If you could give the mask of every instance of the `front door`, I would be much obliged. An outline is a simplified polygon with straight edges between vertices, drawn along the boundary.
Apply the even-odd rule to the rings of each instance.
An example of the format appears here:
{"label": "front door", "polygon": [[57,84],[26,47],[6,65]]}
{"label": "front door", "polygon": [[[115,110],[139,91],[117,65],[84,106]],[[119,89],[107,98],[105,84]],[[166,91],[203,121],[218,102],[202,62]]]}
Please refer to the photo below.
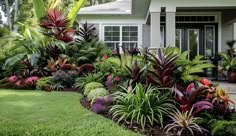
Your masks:
{"label": "front door", "polygon": [[216,32],[217,24],[197,24],[193,23],[195,24],[177,24],[176,27],[176,47],[180,48],[181,51],[189,51],[188,56],[189,59],[191,60],[195,58],[195,56],[200,55],[202,55],[206,57],[207,58],[214,58],[217,51],[217,42],[216,40],[217,34]]}

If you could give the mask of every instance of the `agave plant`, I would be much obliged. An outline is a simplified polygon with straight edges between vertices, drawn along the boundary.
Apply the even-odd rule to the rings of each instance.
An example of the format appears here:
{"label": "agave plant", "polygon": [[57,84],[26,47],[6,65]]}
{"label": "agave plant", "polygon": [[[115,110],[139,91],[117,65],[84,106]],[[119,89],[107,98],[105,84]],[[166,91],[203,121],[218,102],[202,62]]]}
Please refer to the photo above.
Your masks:
{"label": "agave plant", "polygon": [[[173,92],[175,93],[175,97],[174,95],[175,100],[179,102],[181,104],[180,107],[183,112],[185,112],[189,111],[192,106],[194,105],[194,108],[196,108],[196,111],[195,109],[194,114],[196,114],[203,110],[212,110],[214,108],[211,102],[209,102],[205,100],[205,96],[204,94],[209,91],[209,87],[205,86],[201,86],[196,89],[194,84],[192,83],[187,87],[186,91],[181,91],[176,87],[173,88]],[[198,98],[196,97],[201,97],[199,96],[203,95],[203,98],[196,99]]]}
{"label": "agave plant", "polygon": [[133,90],[122,88],[127,92],[116,92],[114,95],[114,104],[110,110],[109,112],[110,112],[114,119],[118,118],[118,122],[122,121],[123,120],[128,121],[132,124],[135,123],[139,124],[142,128],[143,129],[145,128],[146,124],[150,123],[152,126],[154,123],[158,123],[162,125],[163,127],[163,122],[164,116],[170,113],[174,108],[173,102],[170,97],[170,93],[161,94],[158,88],[149,86],[150,87],[145,87],[141,84],[137,84]]}
{"label": "agave plant", "polygon": [[173,78],[174,70],[176,70],[177,66],[176,68],[175,61],[177,60],[178,56],[178,54],[175,54],[174,51],[169,51],[166,49],[167,50],[158,49],[158,53],[159,54],[155,55],[154,54],[147,52],[147,57],[148,55],[147,60],[152,63],[151,64],[153,68],[153,70],[149,70],[148,72],[147,81],[152,84],[157,86],[164,87],[169,87],[171,88],[175,83],[174,79]]}
{"label": "agave plant", "polygon": [[166,133],[169,133],[171,131],[177,130],[177,134],[178,136],[187,135],[192,134],[190,135],[195,136],[193,135],[200,132],[202,135],[204,131],[207,132],[208,132],[207,130],[199,126],[194,122],[199,119],[201,118],[194,117],[192,113],[193,112],[193,108],[190,108],[192,109],[186,112],[181,112],[178,110],[177,109],[174,113],[170,113],[169,117],[172,119],[172,123],[169,124],[165,126]]}

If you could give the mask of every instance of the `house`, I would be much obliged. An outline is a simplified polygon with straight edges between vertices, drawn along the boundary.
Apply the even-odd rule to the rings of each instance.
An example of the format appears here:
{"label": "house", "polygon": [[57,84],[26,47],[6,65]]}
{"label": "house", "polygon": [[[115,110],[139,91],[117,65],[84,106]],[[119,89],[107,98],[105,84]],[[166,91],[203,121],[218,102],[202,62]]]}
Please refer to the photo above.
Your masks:
{"label": "house", "polygon": [[189,55],[190,59],[199,54],[203,55],[206,57],[214,57],[217,52],[220,52],[226,49],[225,43],[229,40],[236,39],[236,0],[116,0],[118,1],[82,8],[78,15],[79,21],[83,22],[88,21],[88,23],[95,24],[99,34],[99,39],[105,42],[109,47],[113,48],[118,45],[122,45],[128,48],[140,47],[159,48],[170,46],[174,46],[178,47],[183,51],[190,50]]}

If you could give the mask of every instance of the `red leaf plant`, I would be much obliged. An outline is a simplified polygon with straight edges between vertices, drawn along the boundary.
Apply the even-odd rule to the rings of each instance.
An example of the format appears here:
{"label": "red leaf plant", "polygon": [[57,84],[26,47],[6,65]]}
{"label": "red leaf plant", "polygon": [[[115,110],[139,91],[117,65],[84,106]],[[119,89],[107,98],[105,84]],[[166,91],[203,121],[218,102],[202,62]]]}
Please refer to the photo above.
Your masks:
{"label": "red leaf plant", "polygon": [[76,31],[74,29],[70,29],[69,27],[69,23],[70,21],[67,17],[64,11],[56,7],[57,8],[49,9],[48,10],[46,16],[42,18],[40,22],[40,26],[47,29],[50,29],[51,31],[44,34],[51,36],[52,35],[57,39],[65,42],[67,42],[65,43],[74,41],[74,35]]}
{"label": "red leaf plant", "polygon": [[222,88],[218,86],[218,87],[210,82],[210,80],[203,78],[204,79],[200,80],[200,83],[208,87],[209,87],[208,90],[206,98],[212,101],[212,105],[213,104],[215,108],[219,110],[219,112],[224,114],[228,112],[229,111],[230,111],[229,105],[231,105],[229,104],[235,105],[235,104],[230,98],[227,92],[227,91]]}
{"label": "red leaf plant", "polygon": [[180,107],[183,112],[186,112],[190,110],[192,106],[194,107],[194,111],[193,113],[194,115],[197,114],[203,110],[213,110],[214,107],[213,107],[212,103],[206,100],[204,95],[208,90],[209,87],[205,86],[201,86],[197,88],[196,89],[194,83],[191,83],[184,92],[180,90],[176,88],[178,87],[174,87],[173,90],[174,94],[175,92],[175,97],[174,97],[176,101],[180,103]]}

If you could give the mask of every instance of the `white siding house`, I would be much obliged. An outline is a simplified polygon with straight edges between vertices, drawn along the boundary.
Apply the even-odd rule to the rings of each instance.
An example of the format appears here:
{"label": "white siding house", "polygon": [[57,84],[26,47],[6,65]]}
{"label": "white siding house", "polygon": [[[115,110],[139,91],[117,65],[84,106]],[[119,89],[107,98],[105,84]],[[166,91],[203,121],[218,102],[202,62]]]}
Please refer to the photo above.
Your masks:
{"label": "white siding house", "polygon": [[127,48],[140,47],[159,48],[169,46],[178,46],[182,51],[191,50],[189,57],[193,57],[198,54],[204,55],[207,57],[213,57],[218,52],[225,50],[225,43],[229,40],[236,39],[236,0],[116,0],[118,1],[82,8],[78,15],[78,21],[91,23],[98,27],[99,35],[99,39],[103,41],[112,48],[122,45]]}

